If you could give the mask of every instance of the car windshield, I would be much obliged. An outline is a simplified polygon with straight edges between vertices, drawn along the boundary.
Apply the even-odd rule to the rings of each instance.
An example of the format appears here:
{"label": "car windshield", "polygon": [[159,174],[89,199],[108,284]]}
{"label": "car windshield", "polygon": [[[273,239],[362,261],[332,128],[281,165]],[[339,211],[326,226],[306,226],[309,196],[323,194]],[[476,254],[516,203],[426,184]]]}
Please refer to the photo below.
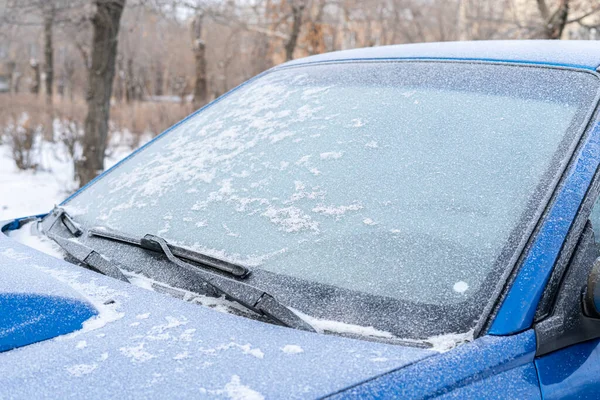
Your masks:
{"label": "car windshield", "polygon": [[420,339],[444,333],[467,332],[479,321],[501,277],[514,262],[515,254],[531,230],[573,148],[592,107],[599,83],[594,74],[565,69],[481,63],[439,62],[351,62],[281,68],[253,80],[175,126],[66,202],[66,209],[85,226],[101,225],[140,236],[151,232],[175,243],[253,268],[250,282],[262,286],[296,309],[316,318],[372,327],[403,337]]}

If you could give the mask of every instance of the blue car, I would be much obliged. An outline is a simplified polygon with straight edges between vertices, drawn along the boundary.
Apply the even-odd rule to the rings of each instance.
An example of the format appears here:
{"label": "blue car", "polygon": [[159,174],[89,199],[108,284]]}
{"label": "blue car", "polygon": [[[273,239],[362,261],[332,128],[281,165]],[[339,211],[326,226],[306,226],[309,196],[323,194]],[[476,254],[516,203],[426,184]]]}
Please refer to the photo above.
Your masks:
{"label": "blue car", "polygon": [[600,399],[600,120],[598,116],[600,47],[596,42],[523,41],[403,45],[336,52],[288,62],[255,77],[186,118],[106,172],[46,214],[3,222],[0,238],[0,398],[230,398],[234,399],[359,398],[407,398]]}

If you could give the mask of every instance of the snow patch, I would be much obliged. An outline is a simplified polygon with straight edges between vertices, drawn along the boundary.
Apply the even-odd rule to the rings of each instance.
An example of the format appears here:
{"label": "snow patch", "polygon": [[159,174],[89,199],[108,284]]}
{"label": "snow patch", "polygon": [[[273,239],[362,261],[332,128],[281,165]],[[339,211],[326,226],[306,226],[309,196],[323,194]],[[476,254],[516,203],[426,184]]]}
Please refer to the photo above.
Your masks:
{"label": "snow patch", "polygon": [[286,345],[281,349],[284,353],[291,354],[296,354],[304,352],[304,351],[301,346],[295,345]]}
{"label": "snow patch", "polygon": [[37,235],[33,233],[33,228],[35,228],[39,221],[32,221],[25,224],[20,228],[16,230],[9,231],[8,236],[17,241],[27,246],[46,254],[59,259],[64,259],[64,253],[60,247],[54,242],[45,236],[41,235]]}
{"label": "snow patch", "polygon": [[69,373],[70,374],[75,377],[80,377],[84,375],[86,375],[92,372],[97,368],[97,364],[93,363],[95,364],[80,364],[74,365],[67,367],[66,368]]}
{"label": "snow patch", "polygon": [[460,282],[456,282],[453,286],[453,290],[458,293],[464,293],[469,287],[468,283],[463,281],[458,281]]}
{"label": "snow patch", "polygon": [[32,257],[24,253],[21,253],[11,248],[7,249],[3,250],[0,254],[8,258],[18,261],[22,261],[27,260],[31,258]]}
{"label": "snow patch", "polygon": [[371,326],[363,326],[330,320],[319,319],[303,313],[297,310],[293,310],[296,314],[313,327],[318,333],[329,332],[343,334],[353,334],[361,336],[371,337],[386,338],[391,339],[396,337],[389,332],[380,330],[379,330]]}
{"label": "snow patch", "polygon": [[361,127],[365,125],[365,122],[359,118],[355,118],[351,120],[351,127],[355,127],[356,128]]}
{"label": "snow patch", "polygon": [[128,347],[122,347],[119,349],[122,354],[127,357],[131,359],[131,362],[138,363],[142,363],[150,360],[157,357],[144,350],[145,343],[140,343],[136,346]]}
{"label": "snow patch", "polygon": [[281,226],[279,229],[289,233],[310,230],[314,232],[319,232],[319,222],[313,221],[311,217],[303,213],[303,212],[300,208],[292,206],[283,208],[276,208],[270,205],[262,215],[270,219],[273,224]]}
{"label": "snow patch", "polygon": [[242,351],[242,353],[261,359],[265,358],[264,357],[264,353],[258,348],[254,348],[249,344],[240,345],[240,344],[233,342],[227,343],[229,344],[219,346],[213,349],[200,349],[200,351],[206,354],[215,354],[219,351],[222,351],[232,349],[237,349]]}
{"label": "snow patch", "polygon": [[319,213],[325,215],[339,217],[343,215],[349,211],[358,211],[364,207],[360,204],[352,204],[347,206],[326,206],[320,205],[312,209],[313,212]]}
{"label": "snow patch", "polygon": [[258,392],[242,384],[239,376],[233,375],[231,381],[225,385],[225,392],[230,399],[235,400],[263,400],[264,396]]}
{"label": "snow patch", "polygon": [[324,152],[320,154],[320,157],[322,160],[337,159],[341,158],[343,156],[343,152]]}
{"label": "snow patch", "polygon": [[474,334],[474,330],[471,330],[465,333],[456,333],[440,335],[431,337],[424,341],[432,346],[432,350],[442,353],[446,352],[462,344],[472,341]]}
{"label": "snow patch", "polygon": [[190,358],[189,353],[188,351],[183,351],[185,352],[179,353],[172,358],[175,360],[184,360],[182,359]]}

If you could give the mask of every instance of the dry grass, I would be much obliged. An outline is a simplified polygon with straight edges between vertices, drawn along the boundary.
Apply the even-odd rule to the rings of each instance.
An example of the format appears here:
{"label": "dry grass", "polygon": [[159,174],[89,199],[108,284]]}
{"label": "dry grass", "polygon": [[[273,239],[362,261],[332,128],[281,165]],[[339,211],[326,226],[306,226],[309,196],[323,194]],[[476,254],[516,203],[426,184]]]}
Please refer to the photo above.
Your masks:
{"label": "dry grass", "polygon": [[128,104],[122,104],[114,105],[111,109],[111,122],[116,130],[121,130],[126,129],[135,134],[151,133],[156,136],[188,115],[194,110],[191,104],[185,104],[161,102],[133,102]]}
{"label": "dry grass", "polygon": [[[111,105],[111,131],[127,130],[136,135],[148,134],[157,135],[185,117],[193,111],[192,105],[166,102],[134,102],[130,103],[119,103]],[[5,127],[20,118],[25,112],[28,116],[32,125],[42,125],[45,132],[49,132],[49,114],[43,96],[37,96],[29,94],[0,94],[0,127]],[[72,121],[83,127],[87,109],[84,99],[78,98],[73,101],[56,96],[53,105],[55,118]]]}

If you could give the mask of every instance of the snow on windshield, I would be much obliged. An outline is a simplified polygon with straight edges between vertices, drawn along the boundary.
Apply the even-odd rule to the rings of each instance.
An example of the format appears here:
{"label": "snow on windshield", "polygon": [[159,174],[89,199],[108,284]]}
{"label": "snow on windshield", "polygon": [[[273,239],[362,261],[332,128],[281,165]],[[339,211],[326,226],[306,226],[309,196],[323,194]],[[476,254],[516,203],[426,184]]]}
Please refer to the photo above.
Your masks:
{"label": "snow on windshield", "polygon": [[[486,65],[410,63],[364,63],[297,68],[269,73],[180,124],[71,200],[66,208],[86,225],[102,225],[141,236],[147,233],[157,234],[174,243],[270,272],[330,286],[421,304],[447,305],[463,303],[480,290],[522,218],[536,190],[568,132],[582,122],[595,78],[567,71]],[[355,311],[345,323],[364,322]],[[568,80],[569,92],[560,90]]]}

